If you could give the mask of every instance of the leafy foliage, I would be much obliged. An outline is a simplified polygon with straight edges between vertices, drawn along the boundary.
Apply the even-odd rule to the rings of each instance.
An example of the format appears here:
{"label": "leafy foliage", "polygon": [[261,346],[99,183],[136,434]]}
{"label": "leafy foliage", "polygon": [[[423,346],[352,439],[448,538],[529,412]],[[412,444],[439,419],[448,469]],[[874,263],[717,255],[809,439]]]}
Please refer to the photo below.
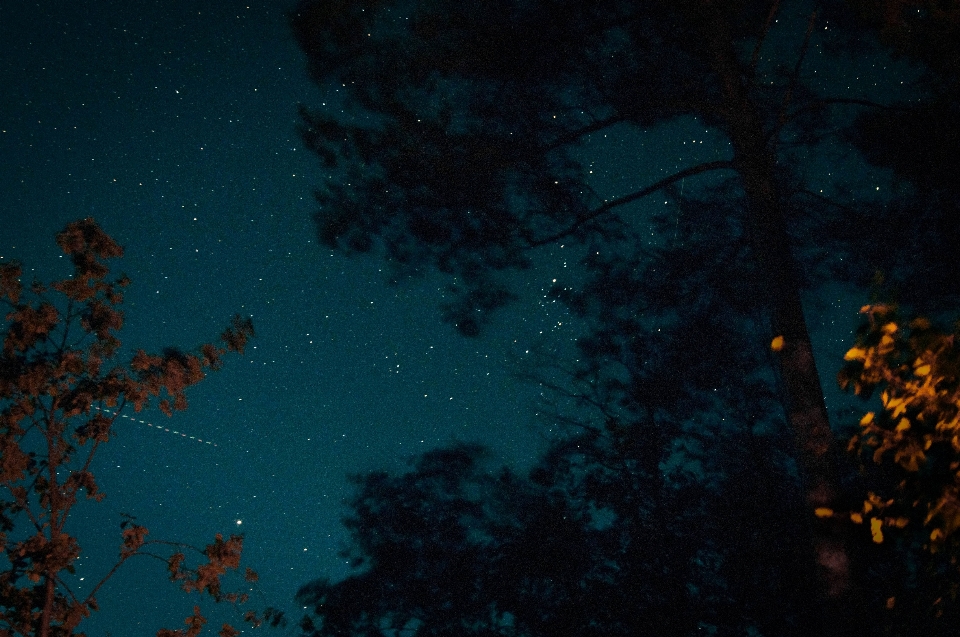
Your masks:
{"label": "leafy foliage", "polygon": [[[804,532],[794,524],[799,492],[784,493],[779,469],[769,462],[737,467],[754,480],[741,482],[742,475],[724,475],[725,486],[687,479],[674,483],[659,469],[648,475],[641,460],[615,440],[623,433],[613,430],[575,435],[559,443],[524,477],[506,469],[493,470],[483,449],[465,444],[423,454],[408,472],[395,476],[377,472],[358,477],[346,523],[353,539],[347,553],[356,572],[342,581],[317,580],[301,588],[297,599],[313,611],[300,625],[307,636],[364,635],[409,631],[419,635],[631,635],[648,630],[664,635],[688,635],[703,631],[732,636],[751,629],[768,634],[797,634],[797,618],[812,590],[795,582],[807,559],[794,542],[768,542],[767,532],[785,537]],[[725,497],[726,489],[740,489],[736,507]],[[717,446],[739,445],[746,440],[732,435]]]}
{"label": "leafy foliage", "polygon": [[958,444],[956,435],[958,404],[956,336],[943,333],[924,317],[904,322],[893,304],[873,303],[860,309],[868,320],[859,328],[856,345],[847,352],[838,379],[840,385],[867,400],[880,388],[879,409],[865,413],[859,420],[848,444],[848,451],[860,461],[860,478],[851,492],[852,505],[841,511],[823,511],[823,515],[847,522],[850,526],[861,525],[874,550],[863,552],[868,565],[863,580],[869,585],[875,608],[884,608],[879,624],[887,635],[953,635],[960,613],[957,596],[960,591],[957,525]]}
{"label": "leafy foliage", "polygon": [[872,452],[872,461],[896,473],[898,485],[890,497],[873,494],[864,502],[863,510],[850,515],[855,522],[869,521],[875,542],[883,541],[882,528],[886,526],[903,527],[912,521],[927,529],[929,550],[938,551],[946,544],[957,545],[955,533],[960,526],[960,351],[956,344],[956,334],[946,335],[935,329],[927,319],[913,319],[904,331],[893,306],[876,304],[862,307],[869,321],[860,331],[857,344],[844,355],[847,362],[837,377],[841,387],[868,398],[877,387],[882,387],[880,412],[867,412],[860,421],[860,430],[849,442],[849,450]]}
{"label": "leafy foliage", "polygon": [[460,446],[420,456],[408,473],[398,476],[377,473],[359,477],[346,523],[353,539],[344,556],[353,562],[355,572],[343,581],[318,580],[302,588],[299,599],[314,610],[303,626],[307,635],[357,635],[416,628],[418,635],[447,634],[483,635],[628,634],[649,630],[672,636],[714,631],[718,634],[801,634],[813,605],[813,587],[797,586],[796,581],[815,582],[806,550],[808,536],[795,468],[788,452],[792,443],[776,405],[776,390],[764,366],[766,349],[755,342],[756,276],[737,259],[747,247],[739,228],[726,227],[712,205],[689,201],[687,222],[702,227],[697,267],[691,267],[679,242],[636,259],[626,239],[623,252],[595,256],[582,288],[554,290],[586,326],[588,335],[577,342],[577,365],[558,360],[554,351],[540,352],[520,371],[545,388],[550,423],[564,423],[561,436],[528,475],[493,470],[480,448]]}
{"label": "leafy foliage", "polygon": [[[900,281],[922,280],[905,291],[941,310],[957,293],[953,256],[956,202],[949,161],[928,171],[912,159],[947,156],[928,152],[938,132],[929,122],[949,119],[947,132],[956,128],[946,61],[953,50],[950,25],[906,14],[920,6],[933,17],[954,15],[937,2],[872,0],[783,3],[779,2],[498,0],[480,5],[446,0],[301,0],[290,19],[313,79],[332,96],[321,108],[302,109],[302,136],[327,173],[316,191],[319,239],[348,253],[380,251],[401,276],[434,270],[450,276],[451,299],[445,316],[464,334],[477,336],[490,313],[512,299],[509,272],[538,265],[538,253],[580,263],[553,292],[587,325],[575,359],[556,363],[578,386],[540,376],[563,399],[598,412],[573,423],[635,451],[633,455],[611,454],[600,464],[630,460],[636,480],[652,479],[665,451],[709,416],[779,433],[769,398],[778,400],[794,434],[815,561],[827,599],[804,617],[809,634],[870,632],[859,605],[869,594],[853,594],[846,530],[832,515],[842,495],[831,447],[833,440],[799,289],[828,279],[865,283],[878,266]],[[695,120],[727,142],[727,151],[617,195],[594,191],[589,146],[601,135],[624,139],[682,119]],[[891,89],[911,88],[881,104],[850,92],[848,82],[822,82],[816,72],[831,70],[820,53],[883,59],[889,41],[939,75],[940,83],[917,81],[908,73],[890,71]],[[858,181],[865,162],[894,169],[893,193]],[[634,204],[661,195],[666,215]],[[376,632],[376,623],[364,623],[336,629]],[[926,49],[916,30],[939,34]]]}
{"label": "leafy foliage", "polygon": [[[490,313],[515,298],[504,271],[530,268],[543,247],[560,244],[607,250],[629,230],[645,223],[645,212],[632,204],[659,194],[678,201],[674,187],[685,180],[688,193],[707,183],[727,183],[728,217],[746,225],[749,191],[762,176],[747,169],[751,153],[766,153],[778,202],[791,227],[790,244],[811,284],[827,276],[865,283],[878,267],[903,282],[923,279],[939,301],[957,289],[947,247],[955,244],[955,224],[949,223],[956,199],[930,190],[955,189],[955,157],[947,151],[957,136],[956,84],[956,4],[921,0],[834,0],[787,7],[780,2],[606,1],[523,2],[500,0],[476,6],[445,0],[435,2],[300,0],[290,20],[314,81],[333,96],[324,107],[301,108],[301,134],[306,145],[320,158],[325,175],[316,191],[318,238],[349,253],[381,249],[398,277],[431,269],[451,275],[452,298],[444,316],[466,334],[476,335]],[[596,191],[586,165],[597,138],[650,130],[691,116],[732,142],[734,156],[697,163],[617,197]],[[934,82],[890,66],[891,87],[920,84],[923,98],[876,103],[844,90],[837,96],[813,79],[814,50],[881,60],[892,50],[919,61],[939,79]],[[837,170],[827,185],[816,179],[827,156],[892,168],[914,186],[884,193],[880,203],[858,194],[857,171]],[[735,107],[722,89],[731,68],[746,101]],[[741,147],[736,137],[752,126],[763,142],[752,148]],[[919,259],[903,262],[905,240]],[[771,45],[794,40],[806,30],[797,48]]]}
{"label": "leafy foliage", "polygon": [[[92,472],[94,458],[100,446],[110,441],[114,421],[125,408],[140,411],[155,399],[166,414],[187,408],[186,390],[205,378],[206,370],[219,369],[226,352],[242,352],[254,331],[250,320],[237,316],[221,336],[222,345],[204,344],[193,353],[171,348],[156,356],[138,349],[126,364],[113,363],[121,344],[117,334],[123,325],[123,289],[131,282],[124,276],[110,281],[106,260],[122,256],[123,250],[91,218],[69,224],[55,239],[73,263],[74,275],[46,286],[35,281],[26,291],[20,281],[22,269],[18,263],[0,264],[0,300],[8,307],[0,367],[0,482],[6,495],[0,502],[0,547],[9,565],[0,575],[0,635],[59,637],[84,634],[76,630],[90,613],[99,609],[96,594],[124,562],[136,556],[149,555],[167,561],[171,581],[178,582],[184,591],[205,593],[218,602],[243,603],[247,596],[222,590],[221,580],[228,570],[238,569],[243,536],[219,536],[204,550],[193,549],[204,561],[188,567],[183,544],[146,539],[149,531],[129,518],[123,521],[119,560],[85,596],[77,597],[62,575],[73,570],[82,548],[63,528],[81,494],[98,503],[104,496]],[[206,621],[196,606],[185,630],[159,630],[158,637],[195,637]],[[163,546],[177,548],[168,558],[150,552]],[[226,624],[218,634],[224,637],[239,634]],[[247,569],[247,580],[254,581],[257,575]]]}
{"label": "leafy foliage", "polygon": [[[578,397],[606,417],[583,419],[573,434],[560,438],[527,476],[490,468],[483,449],[464,445],[423,454],[405,475],[375,473],[359,476],[346,523],[353,540],[345,554],[356,571],[342,581],[318,580],[302,587],[297,598],[313,610],[300,626],[309,637],[362,635],[409,631],[419,635],[628,635],[648,630],[667,635],[805,634],[809,613],[819,613],[814,589],[797,585],[814,580],[801,539],[808,533],[785,432],[755,419],[764,411],[743,410],[747,417],[710,425],[704,406],[684,413],[697,424],[685,430],[661,415],[657,422],[644,420],[643,403],[629,401],[633,386],[585,376],[572,384],[584,388]],[[865,598],[863,606],[846,609],[861,635],[952,635],[959,610],[951,597],[960,587],[951,535],[919,552],[906,530],[925,523],[944,529],[943,520],[905,496],[935,498],[940,488],[954,489],[925,472],[926,460],[914,471],[906,455],[895,463],[896,444],[879,456],[902,471],[892,477],[887,466],[861,507],[843,514],[843,519],[861,524],[869,532],[853,552]],[[955,379],[956,361],[951,338],[934,331],[927,321],[913,321],[909,338],[901,334],[891,307],[875,305],[864,308],[870,319],[839,377],[866,396],[870,387],[883,386],[888,394],[885,411],[868,422],[885,431],[861,433],[851,444],[875,451],[886,437],[931,429],[895,429],[903,414],[926,414],[921,420],[942,425],[956,417],[954,380],[935,384],[941,404],[922,386],[930,376]],[[607,357],[630,361],[629,350],[603,349]],[[608,310],[616,308],[623,297],[612,290]],[[854,499],[862,484],[855,480],[848,489]],[[664,341],[660,349],[680,348],[679,342]],[[696,399],[695,385],[678,392]],[[895,500],[877,494],[890,487]],[[652,395],[644,403],[666,405]],[[842,517],[824,509],[822,517]]]}

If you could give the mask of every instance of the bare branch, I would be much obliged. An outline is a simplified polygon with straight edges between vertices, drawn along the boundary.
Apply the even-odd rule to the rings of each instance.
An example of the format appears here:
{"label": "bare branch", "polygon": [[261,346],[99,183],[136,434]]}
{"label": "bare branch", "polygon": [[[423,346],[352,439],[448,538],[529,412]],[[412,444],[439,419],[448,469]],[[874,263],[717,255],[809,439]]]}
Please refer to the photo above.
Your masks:
{"label": "bare branch", "polygon": [[528,239],[530,247],[537,247],[554,242],[562,238],[572,235],[583,225],[603,215],[617,207],[631,203],[661,190],[681,180],[695,175],[714,170],[733,169],[735,165],[729,160],[716,160],[685,169],[626,196],[608,201],[598,208],[580,217],[569,227],[555,234],[539,239]]}
{"label": "bare branch", "polygon": [[830,105],[845,105],[862,106],[886,110],[908,111],[910,107],[901,105],[887,105],[864,99],[854,98],[825,98],[823,99],[811,100],[800,107],[791,114],[781,119],[768,135],[766,140],[778,138],[780,132],[785,125],[795,119],[801,114],[806,111],[818,109]]}
{"label": "bare branch", "polygon": [[819,1],[809,16],[806,33],[788,86],[784,94],[783,101],[778,118],[777,130],[781,129],[787,118],[787,111],[797,83],[802,65],[809,47],[809,44],[819,11]]}
{"label": "bare branch", "polygon": [[579,140],[583,137],[627,120],[621,115],[617,115],[599,120],[581,128],[557,137],[543,148],[543,150],[551,150]]}
{"label": "bare branch", "polygon": [[751,80],[755,77],[756,69],[763,43],[768,33],[774,18],[778,11],[781,0],[775,0],[772,4],[764,25],[763,29],[759,37],[752,54],[748,72],[748,76]]}

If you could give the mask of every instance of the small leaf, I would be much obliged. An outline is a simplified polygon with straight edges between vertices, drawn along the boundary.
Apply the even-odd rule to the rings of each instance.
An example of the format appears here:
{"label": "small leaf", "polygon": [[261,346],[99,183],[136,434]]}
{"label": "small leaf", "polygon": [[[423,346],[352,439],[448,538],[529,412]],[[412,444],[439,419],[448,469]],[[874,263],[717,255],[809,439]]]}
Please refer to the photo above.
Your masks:
{"label": "small leaf", "polygon": [[902,399],[897,399],[893,401],[888,405],[888,409],[893,409],[891,417],[895,418],[899,416],[905,412],[909,403],[911,399],[904,398]]}
{"label": "small leaf", "polygon": [[881,519],[874,518],[871,521],[871,530],[872,538],[873,542],[878,543],[878,544],[883,542],[882,523]]}
{"label": "small leaf", "polygon": [[852,512],[851,514],[850,512],[850,520],[857,524],[861,524],[863,521],[862,515],[861,514],[856,512]]}
{"label": "small leaf", "polygon": [[815,509],[814,514],[819,518],[827,518],[832,517],[834,512],[831,508],[823,507]]}
{"label": "small leaf", "polygon": [[861,348],[854,347],[847,352],[844,356],[844,360],[865,360],[866,356],[866,351]]}
{"label": "small leaf", "polygon": [[927,364],[916,368],[913,372],[918,376],[925,376],[929,374],[931,369],[931,364]]}
{"label": "small leaf", "polygon": [[863,416],[859,422],[860,426],[866,426],[873,422],[874,418],[874,412],[868,412]]}
{"label": "small leaf", "polygon": [[771,343],[771,349],[774,351],[781,351],[784,345],[784,337],[781,335],[774,338]]}
{"label": "small leaf", "polygon": [[906,417],[902,417],[894,430],[898,432],[906,431],[910,429],[911,425],[910,421]]}
{"label": "small leaf", "polygon": [[895,410],[899,406],[903,404],[905,399],[903,398],[894,398],[890,397],[888,393],[884,392],[882,399],[884,406],[887,410]]}

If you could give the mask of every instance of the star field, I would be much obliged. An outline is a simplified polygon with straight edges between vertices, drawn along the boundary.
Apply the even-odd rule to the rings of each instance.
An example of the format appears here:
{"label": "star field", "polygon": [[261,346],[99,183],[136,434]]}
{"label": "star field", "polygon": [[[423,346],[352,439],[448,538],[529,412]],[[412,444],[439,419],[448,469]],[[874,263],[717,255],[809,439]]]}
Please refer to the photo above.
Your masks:
{"label": "star field", "polygon": [[[447,282],[431,276],[394,286],[378,259],[349,259],[320,247],[315,240],[311,189],[321,176],[315,157],[303,150],[296,131],[297,103],[337,105],[337,93],[325,94],[308,82],[305,66],[285,23],[286,2],[219,2],[200,5],[182,0],[80,3],[55,0],[3,8],[0,26],[0,259],[23,261],[26,279],[50,280],[66,274],[68,264],[53,242],[54,234],[72,220],[91,216],[127,250],[116,269],[130,275],[121,340],[130,348],[190,347],[216,337],[234,313],[252,317],[257,334],[243,357],[227,357],[224,367],[189,392],[190,408],[169,421],[155,409],[120,423],[115,440],[104,448],[95,471],[108,497],[104,504],[80,506],[74,524],[84,550],[76,578],[80,589],[98,579],[118,553],[120,512],[132,514],[151,531],[150,537],[206,544],[216,532],[245,533],[244,563],[260,573],[263,603],[289,610],[295,589],[313,578],[344,573],[341,500],[348,494],[347,475],[377,468],[399,469],[415,454],[452,441],[483,441],[506,462],[527,464],[543,446],[547,433],[538,417],[542,388],[516,380],[511,372],[536,348],[571,348],[578,325],[548,291],[568,280],[578,256],[562,245],[541,257],[548,266],[518,279],[522,300],[501,313],[481,339],[464,339],[439,320]],[[686,166],[727,157],[727,143],[692,119],[641,137],[601,132],[583,144],[590,186],[603,202],[625,195]],[[161,626],[177,629],[193,603],[167,582],[162,565],[146,560],[125,569],[100,597],[102,609],[87,626],[88,635],[151,634]],[[863,295],[838,286],[811,300],[811,325],[818,356],[837,358],[847,344]],[[868,68],[851,80],[851,90],[873,87],[882,68]],[[632,205],[640,216],[652,214],[659,202]],[[839,394],[826,387],[829,401],[839,404]]]}

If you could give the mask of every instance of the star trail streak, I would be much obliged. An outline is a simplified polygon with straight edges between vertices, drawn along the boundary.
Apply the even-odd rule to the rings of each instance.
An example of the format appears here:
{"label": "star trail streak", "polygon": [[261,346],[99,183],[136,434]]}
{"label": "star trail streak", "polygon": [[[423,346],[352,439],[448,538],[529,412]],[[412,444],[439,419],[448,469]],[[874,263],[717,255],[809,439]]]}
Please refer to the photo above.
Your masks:
{"label": "star trail streak", "polygon": [[218,447],[218,444],[208,440],[204,440],[195,436],[170,428],[154,424],[150,422],[106,409],[94,406],[98,410],[116,417],[121,417],[147,426],[159,430],[208,445]]}

